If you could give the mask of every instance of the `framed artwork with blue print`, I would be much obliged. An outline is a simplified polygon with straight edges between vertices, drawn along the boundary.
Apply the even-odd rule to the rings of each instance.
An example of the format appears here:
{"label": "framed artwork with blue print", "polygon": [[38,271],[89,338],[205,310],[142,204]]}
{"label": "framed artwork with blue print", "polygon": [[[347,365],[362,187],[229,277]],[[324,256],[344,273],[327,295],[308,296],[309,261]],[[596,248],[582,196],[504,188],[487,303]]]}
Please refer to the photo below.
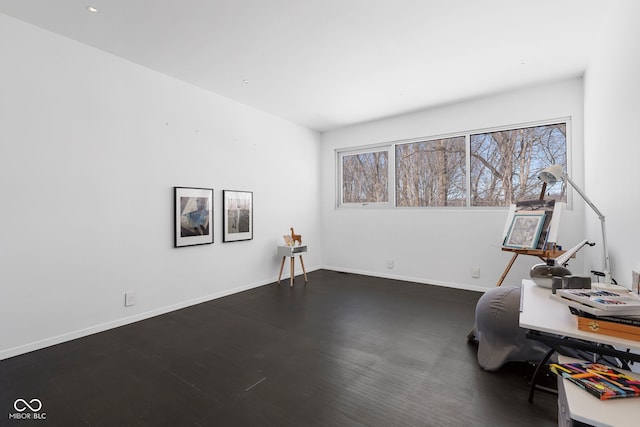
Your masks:
{"label": "framed artwork with blue print", "polygon": [[207,188],[179,187],[174,187],[174,247],[180,247],[207,244],[213,244],[213,189]]}

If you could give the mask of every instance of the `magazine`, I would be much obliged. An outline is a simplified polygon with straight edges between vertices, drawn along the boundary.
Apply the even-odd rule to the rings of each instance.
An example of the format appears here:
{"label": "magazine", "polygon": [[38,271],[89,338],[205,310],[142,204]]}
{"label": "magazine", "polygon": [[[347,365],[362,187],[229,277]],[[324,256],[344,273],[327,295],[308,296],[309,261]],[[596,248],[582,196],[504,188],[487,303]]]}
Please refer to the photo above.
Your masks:
{"label": "magazine", "polygon": [[617,398],[634,397],[640,396],[640,380],[623,373],[606,365],[596,363],[584,362],[576,362],[578,363],[554,364],[550,364],[550,368],[556,375],[561,376],[574,383],[601,400],[605,400]]}

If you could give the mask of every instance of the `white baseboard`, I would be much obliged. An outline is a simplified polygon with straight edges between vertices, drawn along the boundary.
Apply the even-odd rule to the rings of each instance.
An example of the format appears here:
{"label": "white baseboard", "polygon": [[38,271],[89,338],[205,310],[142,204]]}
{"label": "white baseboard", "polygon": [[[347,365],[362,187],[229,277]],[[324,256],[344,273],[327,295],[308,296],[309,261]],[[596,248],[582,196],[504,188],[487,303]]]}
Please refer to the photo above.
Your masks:
{"label": "white baseboard", "polygon": [[331,266],[324,265],[320,268],[323,269],[335,271],[362,275],[397,280],[411,282],[422,284],[433,285],[451,288],[474,291],[480,292],[484,293],[490,289],[480,286],[439,281],[435,280],[398,275],[379,273],[381,272],[375,272]]}
{"label": "white baseboard", "polygon": [[[276,282],[272,279],[266,279],[261,281],[229,289],[213,294],[207,295],[156,309],[78,330],[73,331],[0,351],[0,361],[5,359],[84,337],[101,332],[154,317],[184,308],[220,298]],[[431,280],[420,278],[389,274],[330,266],[317,266],[307,270],[307,273],[322,269],[340,272],[419,283],[480,292],[485,292],[489,289],[484,287]],[[282,281],[290,279],[290,275],[283,272]],[[302,271],[295,271],[296,276],[302,274]]]}
{"label": "white baseboard", "polygon": [[[167,306],[162,307],[145,312],[117,319],[113,321],[100,324],[32,342],[0,351],[0,361],[23,354],[91,335],[97,333],[102,332],[122,326],[144,320],[184,308],[262,286],[275,283],[278,279],[266,279],[261,281],[229,289],[213,294],[206,295]],[[322,267],[315,267],[307,269],[307,273],[320,269]],[[291,278],[289,274],[283,274],[282,280]],[[303,273],[301,271],[293,273],[297,275]]]}

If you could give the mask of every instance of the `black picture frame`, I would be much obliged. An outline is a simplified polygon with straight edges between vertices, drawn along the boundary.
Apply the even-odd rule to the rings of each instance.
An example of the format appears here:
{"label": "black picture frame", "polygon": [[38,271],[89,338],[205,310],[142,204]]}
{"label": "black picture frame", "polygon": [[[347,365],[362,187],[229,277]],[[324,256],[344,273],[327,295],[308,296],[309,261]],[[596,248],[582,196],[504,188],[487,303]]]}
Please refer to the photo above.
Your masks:
{"label": "black picture frame", "polygon": [[210,244],[214,243],[213,226],[213,189],[209,188],[187,187],[174,187],[174,247],[180,247]]}
{"label": "black picture frame", "polygon": [[249,191],[223,190],[223,242],[229,242],[253,240],[253,192]]}

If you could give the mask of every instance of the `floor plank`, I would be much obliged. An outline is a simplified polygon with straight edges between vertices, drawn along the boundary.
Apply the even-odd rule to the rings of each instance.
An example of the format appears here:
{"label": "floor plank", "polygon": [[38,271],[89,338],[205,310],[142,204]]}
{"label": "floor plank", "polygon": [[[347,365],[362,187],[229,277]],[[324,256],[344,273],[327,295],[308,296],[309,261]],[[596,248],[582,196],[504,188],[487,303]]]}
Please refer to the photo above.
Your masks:
{"label": "floor plank", "polygon": [[480,293],[322,270],[310,273],[308,285],[297,279],[294,287],[273,284],[198,305],[0,362],[0,417],[6,421],[16,398],[39,398],[47,415],[46,425],[135,426],[506,426],[557,426],[556,396],[537,392],[534,404],[527,403],[528,381],[533,368],[527,364],[509,364],[497,372],[485,372],[477,366],[476,347],[465,339],[473,324],[475,307]]}

